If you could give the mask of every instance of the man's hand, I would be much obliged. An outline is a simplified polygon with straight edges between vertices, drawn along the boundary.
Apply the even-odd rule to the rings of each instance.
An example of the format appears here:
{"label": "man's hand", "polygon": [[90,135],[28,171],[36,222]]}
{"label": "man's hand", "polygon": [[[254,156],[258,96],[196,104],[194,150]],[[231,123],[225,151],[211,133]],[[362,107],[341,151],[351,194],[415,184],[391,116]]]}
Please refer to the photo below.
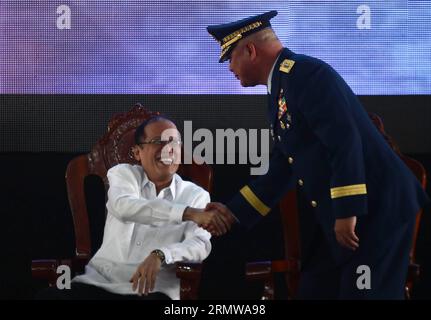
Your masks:
{"label": "man's hand", "polygon": [[[218,233],[226,232],[225,227],[219,220],[216,216],[217,216],[216,210],[204,211],[203,209],[199,209],[187,207],[183,214],[183,221],[187,221],[187,220],[195,222],[200,227],[205,229],[214,235],[218,235]],[[207,229],[211,224],[216,224],[216,229],[211,231]],[[211,232],[216,231],[218,232]]]}
{"label": "man's hand", "polygon": [[212,221],[208,225],[204,226],[211,234],[218,236],[224,234],[231,229],[232,225],[237,221],[236,219],[228,207],[221,203],[212,202],[214,203],[208,203],[206,207],[206,212],[213,212],[215,209],[216,211]]}
{"label": "man's hand", "polygon": [[206,212],[202,209],[198,209],[190,207],[187,207],[184,212],[183,215],[183,221],[192,221],[199,225],[200,227],[204,225],[209,224],[212,219],[212,215],[215,213]]}
{"label": "man's hand", "polygon": [[355,233],[355,228],[357,219],[356,216],[340,219],[336,219],[334,231],[335,231],[337,241],[344,247],[348,248],[352,250],[356,250],[359,246],[359,239]]}
{"label": "man's hand", "polygon": [[138,295],[148,295],[148,293],[154,290],[155,283],[157,275],[160,270],[161,265],[161,261],[159,257],[155,254],[151,253],[138,267],[131,279],[130,282],[133,282],[132,288],[134,292],[138,287]]}
{"label": "man's hand", "polygon": [[183,215],[183,220],[186,221],[188,220],[193,221],[201,227],[205,229],[210,232],[214,236],[219,236],[228,232],[231,228],[232,224],[236,221],[233,215],[227,207],[220,203],[209,203],[205,209],[205,210],[187,207]]}

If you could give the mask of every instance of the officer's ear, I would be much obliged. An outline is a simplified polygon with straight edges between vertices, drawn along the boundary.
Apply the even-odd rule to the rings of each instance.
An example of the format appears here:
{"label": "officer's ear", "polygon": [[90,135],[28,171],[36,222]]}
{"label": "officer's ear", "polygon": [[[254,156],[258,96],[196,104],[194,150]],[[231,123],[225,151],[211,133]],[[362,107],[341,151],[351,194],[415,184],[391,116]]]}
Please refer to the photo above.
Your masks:
{"label": "officer's ear", "polygon": [[255,44],[253,42],[249,42],[248,44],[247,42],[246,49],[247,54],[252,62],[253,61],[256,59],[257,53]]}

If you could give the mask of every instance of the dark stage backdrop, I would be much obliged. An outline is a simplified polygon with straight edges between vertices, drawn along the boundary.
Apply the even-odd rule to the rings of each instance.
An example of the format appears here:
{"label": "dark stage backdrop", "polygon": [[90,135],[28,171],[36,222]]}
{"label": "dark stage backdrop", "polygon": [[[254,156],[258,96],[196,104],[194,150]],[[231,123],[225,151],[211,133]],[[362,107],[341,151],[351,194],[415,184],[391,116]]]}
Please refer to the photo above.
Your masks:
{"label": "dark stage backdrop", "polygon": [[[93,143],[105,132],[107,124],[113,114],[129,110],[138,101],[151,110],[163,112],[178,122],[180,129],[184,120],[193,120],[193,128],[223,129],[228,128],[258,128],[267,128],[266,109],[266,95],[261,95],[0,95],[0,152],[84,152],[89,151]],[[366,110],[376,113],[382,117],[387,131],[397,142],[403,152],[419,154],[431,153],[431,96],[423,95],[413,95],[409,96],[359,96]]]}

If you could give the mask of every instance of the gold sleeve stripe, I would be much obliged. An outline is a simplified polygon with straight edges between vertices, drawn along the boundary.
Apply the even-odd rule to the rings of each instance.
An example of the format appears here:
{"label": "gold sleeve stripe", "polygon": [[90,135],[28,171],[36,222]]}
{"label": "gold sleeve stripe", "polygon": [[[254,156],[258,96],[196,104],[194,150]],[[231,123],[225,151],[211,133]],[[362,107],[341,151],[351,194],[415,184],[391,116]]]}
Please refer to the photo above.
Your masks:
{"label": "gold sleeve stripe", "polygon": [[240,191],[240,192],[253,208],[259,212],[262,216],[266,216],[269,212],[270,208],[263,203],[254,193],[248,186],[244,186]]}
{"label": "gold sleeve stripe", "polygon": [[331,198],[334,199],[342,197],[349,196],[367,194],[366,185],[367,184],[355,184],[357,185],[352,185],[340,187],[332,188],[330,190],[331,194]]}

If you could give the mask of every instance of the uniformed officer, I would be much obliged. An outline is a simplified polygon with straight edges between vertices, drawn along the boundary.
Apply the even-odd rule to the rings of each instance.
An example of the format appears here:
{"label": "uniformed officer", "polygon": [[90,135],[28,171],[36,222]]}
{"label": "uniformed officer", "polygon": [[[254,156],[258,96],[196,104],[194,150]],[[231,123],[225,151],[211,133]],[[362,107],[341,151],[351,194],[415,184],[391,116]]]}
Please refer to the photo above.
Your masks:
{"label": "uniformed officer", "polygon": [[[229,61],[229,69],[240,81],[242,86],[268,85],[268,107],[267,114],[275,144],[268,172],[243,187],[226,206],[216,203],[210,204],[207,209],[213,209],[208,227],[214,233],[225,233],[236,219],[242,225],[250,227],[271,211],[288,189],[299,188],[301,198],[307,202],[308,210],[301,212],[301,235],[302,265],[299,298],[352,299],[403,299],[415,214],[427,201],[426,195],[415,177],[388,145],[370,120],[368,115],[351,89],[333,68],[321,60],[292,52],[283,46],[271,28],[270,19],[277,15],[276,10],[227,24],[208,26],[208,31],[221,45],[220,62]],[[363,270],[369,271],[371,281],[364,286],[358,285],[358,278]],[[214,210],[218,210],[220,214],[214,216]]]}

